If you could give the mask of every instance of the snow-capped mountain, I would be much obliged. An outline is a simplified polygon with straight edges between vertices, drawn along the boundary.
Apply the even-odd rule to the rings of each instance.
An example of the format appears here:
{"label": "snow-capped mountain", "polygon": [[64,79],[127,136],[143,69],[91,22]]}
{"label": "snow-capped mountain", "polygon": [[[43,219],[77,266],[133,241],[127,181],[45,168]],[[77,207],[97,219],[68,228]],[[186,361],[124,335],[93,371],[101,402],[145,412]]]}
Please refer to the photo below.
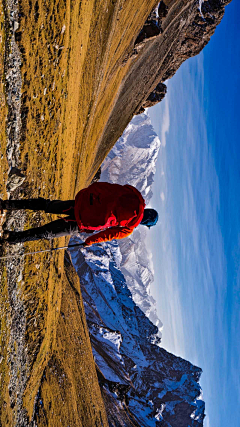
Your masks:
{"label": "snow-capped mountain", "polygon": [[[157,158],[160,146],[160,141],[151,124],[150,118],[147,112],[134,117],[107,157],[102,166],[101,181],[105,181],[124,185],[129,184],[134,186],[140,191],[144,198],[147,205],[149,205],[152,194],[151,188],[154,178]],[[151,253],[145,243],[148,230],[143,226],[139,226],[132,234],[131,236],[118,242],[122,256],[122,261],[120,267],[135,302],[149,318],[160,330],[162,325],[156,314],[155,301],[150,294],[150,285],[153,281],[153,277],[154,273]]]}
{"label": "snow-capped mountain", "polygon": [[101,175],[101,181],[105,181],[124,185],[124,184],[128,183],[136,187],[142,194],[147,204],[148,204],[152,196],[151,186],[153,182],[156,168],[156,163],[160,145],[160,141],[151,124],[150,118],[147,112],[134,117],[125,130],[123,134],[119,139],[103,163]]}
{"label": "snow-capped mountain", "polygon": [[[145,244],[145,231],[143,226],[139,226],[129,238],[93,246],[79,250],[71,251],[72,260],[80,279],[87,321],[100,384],[107,412],[110,427],[159,427],[202,427],[204,415],[204,403],[201,399],[201,389],[198,381],[202,370],[184,360],[169,353],[160,347],[160,338],[159,329],[162,325],[156,314],[155,303],[149,291],[154,272],[150,253]],[[148,205],[151,197],[151,189],[160,142],[151,125],[149,115],[145,113],[133,119],[103,164],[101,180],[121,184],[130,184],[136,186],[142,194]],[[76,237],[70,240],[74,244]]]}
{"label": "snow-capped mountain", "polygon": [[201,427],[204,415],[204,402],[200,399],[201,391],[198,381],[202,370],[194,366],[189,362],[173,355],[159,347],[158,328],[149,320],[135,303],[120,268],[122,257],[117,241],[110,245],[106,243],[71,252],[72,260],[81,281],[81,287],[87,321],[101,388],[108,416],[109,426],[164,427]]}

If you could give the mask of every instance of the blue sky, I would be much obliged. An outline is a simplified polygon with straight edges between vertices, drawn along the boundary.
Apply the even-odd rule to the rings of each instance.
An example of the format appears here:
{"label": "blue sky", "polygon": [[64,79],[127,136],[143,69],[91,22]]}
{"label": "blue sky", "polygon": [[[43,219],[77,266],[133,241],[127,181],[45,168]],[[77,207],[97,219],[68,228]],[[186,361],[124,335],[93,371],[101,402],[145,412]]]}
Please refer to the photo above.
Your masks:
{"label": "blue sky", "polygon": [[160,215],[159,224],[150,236],[155,272],[153,293],[157,301],[159,316],[164,325],[162,345],[167,349],[189,360],[203,369],[201,384],[206,405],[207,416],[205,427],[239,426],[240,388],[240,342],[239,338],[240,320],[240,148],[239,140],[240,126],[239,104],[240,100],[240,33],[239,26],[240,6],[238,0],[234,0],[226,9],[225,16],[208,45],[200,55],[185,62],[173,78],[167,82],[168,93],[164,101],[149,110],[154,127],[162,141],[153,191],[152,207],[157,207]]}

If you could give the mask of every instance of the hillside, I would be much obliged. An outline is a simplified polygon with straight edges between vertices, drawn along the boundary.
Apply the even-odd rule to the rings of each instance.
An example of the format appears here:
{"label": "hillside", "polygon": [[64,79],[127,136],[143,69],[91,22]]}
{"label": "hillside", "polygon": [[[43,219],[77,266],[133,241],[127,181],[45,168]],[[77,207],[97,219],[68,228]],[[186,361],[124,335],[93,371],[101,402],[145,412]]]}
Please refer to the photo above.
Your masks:
{"label": "hillside", "polygon": [[[1,67],[0,106],[1,122],[1,196],[15,198],[44,196],[53,199],[72,199],[78,190],[88,185],[108,152],[122,133],[134,114],[139,110],[158,83],[170,77],[185,59],[201,50],[209,39],[224,12],[224,5],[229,1],[211,0],[201,3],[191,0],[167,0],[168,12],[161,20],[161,31],[153,37],[135,43],[138,35],[157,1],[127,0],[83,1],[7,0],[0,3],[1,13],[0,63]],[[48,241],[2,248],[2,253],[17,256],[1,263],[1,283],[0,306],[1,316],[0,411],[0,426],[108,426],[107,419],[98,383],[83,307],[79,281],[68,257],[64,252],[18,257],[24,252],[51,247]],[[39,225],[52,219],[51,215],[27,214],[20,212],[2,217],[6,228],[26,228]],[[53,247],[67,243],[62,239],[52,242]]]}

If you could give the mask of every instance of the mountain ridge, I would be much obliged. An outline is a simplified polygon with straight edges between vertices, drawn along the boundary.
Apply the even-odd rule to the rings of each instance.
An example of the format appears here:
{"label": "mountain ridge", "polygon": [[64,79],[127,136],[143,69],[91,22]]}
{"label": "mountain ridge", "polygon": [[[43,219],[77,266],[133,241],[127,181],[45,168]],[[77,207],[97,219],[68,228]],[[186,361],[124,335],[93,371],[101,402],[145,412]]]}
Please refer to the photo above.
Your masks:
{"label": "mountain ridge", "polygon": [[[154,427],[163,426],[174,427],[203,426],[205,404],[201,399],[201,388],[198,382],[202,371],[187,361],[168,352],[159,346],[160,340],[157,327],[146,317],[142,311],[134,302],[123,275],[120,270],[121,254],[117,243],[106,243],[71,252],[72,261],[81,280],[81,288],[92,347],[100,384],[110,426],[118,426]],[[130,425],[128,416],[132,420]]]}
{"label": "mountain ridge", "polygon": [[[154,276],[153,267],[151,263],[151,254],[145,243],[146,235],[144,227],[140,225],[130,237],[78,250],[71,249],[72,261],[81,281],[81,288],[93,352],[110,427],[115,426],[157,427],[162,426],[175,427],[202,426],[205,405],[201,398],[201,388],[199,384],[201,369],[194,366],[189,362],[170,353],[160,347],[162,324],[156,313],[156,303],[150,293],[150,286]],[[151,186],[153,181],[160,144],[147,112],[134,117],[102,165],[102,173],[101,180],[123,185],[127,183],[136,186],[150,204],[151,198]],[[70,240],[72,244],[79,241],[76,237]]]}
{"label": "mountain ridge", "polygon": [[[160,145],[160,140],[153,128],[149,115],[147,112],[134,117],[123,133],[103,163],[101,176],[100,180],[123,185],[127,183],[136,187],[141,193],[147,205],[149,205],[151,200],[152,194],[151,186],[153,182],[156,169],[156,163]],[[154,276],[151,252],[147,248],[144,242],[147,236],[147,232],[146,228],[141,226],[134,230],[130,237],[118,241],[122,257],[121,266],[121,270],[133,295],[134,300],[160,330],[162,323],[157,317],[155,303],[153,298],[150,294],[150,285],[153,281]]]}

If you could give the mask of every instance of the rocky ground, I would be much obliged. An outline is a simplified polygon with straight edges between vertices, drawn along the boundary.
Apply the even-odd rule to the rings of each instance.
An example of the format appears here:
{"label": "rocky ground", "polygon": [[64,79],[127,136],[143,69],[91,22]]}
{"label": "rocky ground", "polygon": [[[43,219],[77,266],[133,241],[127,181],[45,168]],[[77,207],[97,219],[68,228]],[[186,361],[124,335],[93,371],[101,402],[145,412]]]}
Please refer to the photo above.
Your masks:
{"label": "rocky ground", "polygon": [[[143,108],[157,85],[173,75],[184,60],[197,53],[205,46],[224,13],[224,7],[229,1],[211,0],[200,2],[193,0],[169,0],[158,10],[158,14],[145,23],[151,11],[158,3],[154,0],[79,1],[7,0],[0,3],[0,73],[1,161],[0,194],[2,198],[41,197],[71,199],[79,189],[89,184],[108,152],[121,134],[133,115]],[[2,255],[18,255],[1,264],[0,308],[1,312],[0,401],[0,425],[7,426],[93,426],[107,425],[107,419],[96,375],[82,302],[79,282],[72,268],[69,258],[63,252],[20,257],[24,251],[49,248],[48,241],[1,248]],[[5,228],[22,228],[41,224],[54,218],[49,215],[27,214],[21,212],[1,218]],[[61,239],[52,246],[62,245],[67,242]],[[152,98],[161,97],[161,91],[157,90]]]}

